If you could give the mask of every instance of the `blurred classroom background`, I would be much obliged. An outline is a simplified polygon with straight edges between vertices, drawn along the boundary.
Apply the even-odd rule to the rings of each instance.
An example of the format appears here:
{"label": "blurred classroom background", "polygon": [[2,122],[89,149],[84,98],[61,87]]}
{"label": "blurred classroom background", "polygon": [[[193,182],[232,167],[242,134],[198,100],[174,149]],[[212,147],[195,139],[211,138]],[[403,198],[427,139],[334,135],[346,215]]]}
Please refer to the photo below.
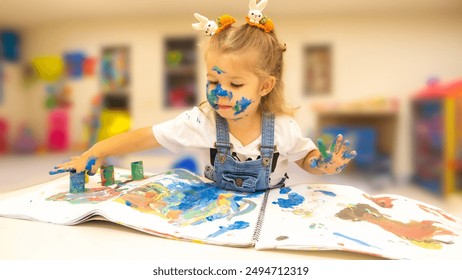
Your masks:
{"label": "blurred classroom background", "polygon": [[[296,116],[304,134],[315,140],[320,137],[328,140],[339,131],[351,140],[360,155],[341,175],[328,177],[297,177],[301,180],[355,184],[380,193],[386,187],[394,186],[393,192],[401,192],[396,186],[412,188],[411,195],[419,189],[432,197],[459,196],[462,185],[462,0],[319,1],[303,0],[271,0],[263,12],[273,19],[279,39],[287,44],[285,59],[285,87],[288,101],[300,107]],[[211,19],[228,13],[244,24],[248,9],[248,0],[156,0],[40,1],[0,1],[0,176],[12,178],[0,186],[0,190],[38,183],[51,167],[84,150],[97,141],[124,131],[162,122],[174,117],[184,110],[205,100],[205,69],[200,46],[206,36],[190,27],[196,20],[192,14],[197,11]],[[163,150],[113,159],[115,163],[125,167],[130,160],[145,160],[145,171],[156,171],[184,164],[188,154],[175,155]],[[21,175],[10,175],[18,169]]]}

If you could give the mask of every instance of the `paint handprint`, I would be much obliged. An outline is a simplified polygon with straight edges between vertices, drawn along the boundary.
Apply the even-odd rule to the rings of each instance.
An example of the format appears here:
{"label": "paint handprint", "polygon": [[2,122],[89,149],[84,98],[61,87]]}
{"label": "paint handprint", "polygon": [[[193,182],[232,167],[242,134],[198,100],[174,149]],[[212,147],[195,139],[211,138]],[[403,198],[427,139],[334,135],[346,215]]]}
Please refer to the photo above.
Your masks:
{"label": "paint handprint", "polygon": [[341,172],[345,168],[349,161],[356,157],[357,153],[356,151],[350,151],[350,142],[347,140],[343,141],[343,137],[340,133],[335,139],[328,149],[322,139],[318,139],[318,148],[320,152],[320,156],[310,158],[310,164],[312,168],[318,168],[326,174],[333,174]]}

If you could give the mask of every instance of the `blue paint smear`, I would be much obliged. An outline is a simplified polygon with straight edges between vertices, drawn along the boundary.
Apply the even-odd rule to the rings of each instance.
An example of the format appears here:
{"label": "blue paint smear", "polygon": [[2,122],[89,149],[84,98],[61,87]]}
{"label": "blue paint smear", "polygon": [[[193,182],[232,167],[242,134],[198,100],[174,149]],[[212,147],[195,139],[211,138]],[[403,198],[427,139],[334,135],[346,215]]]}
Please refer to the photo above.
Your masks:
{"label": "blue paint smear", "polygon": [[244,97],[242,97],[241,100],[237,100],[235,105],[233,109],[234,109],[235,112],[234,115],[237,115],[245,111],[247,108],[253,101]]}
{"label": "blue paint smear", "polygon": [[233,93],[230,91],[223,89],[221,84],[220,83],[216,84],[216,88],[212,90],[209,91],[210,81],[208,81],[206,86],[207,98],[207,99],[209,103],[214,109],[218,109],[218,97],[227,98],[230,100],[233,98]]}
{"label": "blue paint smear", "polygon": [[[70,169],[60,169],[52,171],[49,172],[50,175],[54,175],[67,172],[75,172],[76,170],[72,168],[68,168]],[[57,168],[56,166],[55,168]]]}
{"label": "blue paint smear", "polygon": [[318,167],[319,161],[319,159],[317,158],[315,158],[311,160],[310,165],[311,168],[315,168]]}
{"label": "blue paint smear", "polygon": [[88,161],[87,162],[85,169],[89,171],[91,171],[92,167],[95,165],[97,158],[95,157],[90,157]]}
{"label": "blue paint smear", "polygon": [[349,240],[353,241],[361,245],[374,248],[381,249],[381,248],[376,247],[358,239],[353,238],[342,234],[337,232],[334,232],[333,235],[348,239]]}
{"label": "blue paint smear", "polygon": [[249,223],[247,222],[241,221],[237,221],[232,224],[226,227],[224,226],[220,226],[218,231],[209,235],[208,238],[214,238],[227,232],[233,230],[240,230],[249,227]]}
{"label": "blue paint smear", "polygon": [[324,194],[325,195],[333,197],[338,196],[333,192],[322,190],[315,190],[315,192],[320,192]]}
{"label": "blue paint smear", "polygon": [[[182,169],[176,169],[167,174],[182,180],[172,180],[172,183],[164,185],[168,190],[168,195],[163,197],[163,201],[167,204],[164,208],[158,210],[165,213],[172,210],[178,210],[182,212],[183,219],[190,220],[198,216],[203,217],[190,225],[198,225],[206,222],[229,217],[234,217],[241,214],[244,214],[247,209],[243,211],[239,211],[240,205],[248,198],[258,197],[264,194],[264,192],[246,193],[235,193],[219,188],[214,182],[203,182],[194,175]],[[208,211],[216,206],[218,200],[227,200],[230,204],[230,208],[235,212],[225,211],[213,212]],[[202,215],[209,212],[207,217]],[[223,194],[229,194],[225,196],[220,196]],[[235,227],[240,225],[238,222]],[[232,227],[231,229],[236,229]]]}
{"label": "blue paint smear", "polygon": [[218,73],[218,74],[227,73],[221,69],[217,66],[213,66],[212,69],[212,71],[214,71]]}
{"label": "blue paint smear", "polygon": [[231,209],[235,212],[239,212],[239,210],[240,204],[236,201],[238,200],[234,199],[231,202],[231,206],[230,204]]}
{"label": "blue paint smear", "polygon": [[[207,183],[199,181],[195,182],[183,182],[179,181],[169,187],[172,193],[170,196],[164,198],[164,201],[169,205],[168,210],[181,210],[185,215],[196,210],[202,211],[206,206],[215,204],[221,194],[229,193],[230,192],[219,188],[213,183]],[[263,191],[249,194],[242,193],[242,195],[236,194],[225,199],[230,200],[231,208],[237,212],[239,208],[239,203],[245,198],[257,197],[263,194]],[[207,221],[211,221],[225,217],[230,213],[216,213],[205,218]],[[192,224],[199,224],[204,221],[199,221]]]}
{"label": "blue paint smear", "polygon": [[304,202],[305,198],[302,196],[296,193],[289,193],[288,198],[289,199],[278,198],[277,202],[273,202],[273,204],[277,204],[282,208],[292,208]]}
{"label": "blue paint smear", "polygon": [[207,81],[206,88],[206,94],[207,100],[209,103],[214,109],[218,109],[218,97],[214,94],[211,92],[209,92],[210,81]]}
{"label": "blue paint smear", "polygon": [[218,97],[228,97],[229,100],[231,100],[233,96],[233,93],[230,91],[223,89],[221,84],[219,83],[218,82],[215,89],[210,92]]}
{"label": "blue paint smear", "polygon": [[291,191],[293,190],[289,187],[282,187],[284,188],[280,188],[279,193],[282,194],[286,194],[290,192]]}
{"label": "blue paint smear", "polygon": [[184,195],[178,196],[172,196],[165,199],[169,204],[177,204],[170,209],[180,210],[184,212],[193,209],[197,207],[201,208],[203,205],[207,205],[212,202],[217,201],[218,197],[222,192],[214,188],[212,188],[205,183],[190,185],[189,183],[179,182],[177,184],[183,188]]}

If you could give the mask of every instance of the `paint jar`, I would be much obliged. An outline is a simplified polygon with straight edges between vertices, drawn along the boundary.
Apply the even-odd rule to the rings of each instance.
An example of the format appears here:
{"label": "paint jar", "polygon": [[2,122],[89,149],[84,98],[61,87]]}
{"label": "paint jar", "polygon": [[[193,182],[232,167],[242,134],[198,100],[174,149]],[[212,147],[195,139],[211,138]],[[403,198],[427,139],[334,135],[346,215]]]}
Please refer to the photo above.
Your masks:
{"label": "paint jar", "polygon": [[138,162],[133,162],[131,163],[131,167],[132,179],[135,180],[143,180],[144,178],[143,162],[141,161],[136,161]]}
{"label": "paint jar", "polygon": [[85,171],[80,172],[78,173],[75,171],[70,171],[70,193],[84,193],[85,191]]}
{"label": "paint jar", "polygon": [[114,184],[115,183],[114,176],[114,169],[113,165],[109,165],[107,166],[102,166],[100,167],[101,183],[104,186],[109,186]]}

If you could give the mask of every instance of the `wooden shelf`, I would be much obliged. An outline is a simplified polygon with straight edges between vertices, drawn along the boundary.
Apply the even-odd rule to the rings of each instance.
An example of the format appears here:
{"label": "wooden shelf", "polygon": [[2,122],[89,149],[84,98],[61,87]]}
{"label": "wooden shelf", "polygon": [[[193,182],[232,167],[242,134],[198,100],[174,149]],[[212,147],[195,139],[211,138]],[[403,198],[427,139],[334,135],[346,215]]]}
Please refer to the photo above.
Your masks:
{"label": "wooden shelf", "polygon": [[390,157],[391,161],[393,161],[395,150],[398,120],[398,114],[395,110],[371,111],[353,111],[349,110],[341,111],[333,111],[323,110],[317,112],[317,120],[318,134],[321,135],[322,128],[333,127],[337,127],[341,126],[346,127],[355,127],[359,128],[364,127],[371,127],[375,129],[377,134],[377,152]]}

